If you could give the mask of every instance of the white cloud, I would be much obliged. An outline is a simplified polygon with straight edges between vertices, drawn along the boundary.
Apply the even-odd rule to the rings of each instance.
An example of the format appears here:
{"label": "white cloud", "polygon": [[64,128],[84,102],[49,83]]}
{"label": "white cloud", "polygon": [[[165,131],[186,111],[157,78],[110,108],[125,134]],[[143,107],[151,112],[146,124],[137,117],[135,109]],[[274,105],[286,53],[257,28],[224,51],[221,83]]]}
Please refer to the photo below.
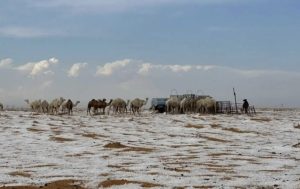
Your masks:
{"label": "white cloud", "polygon": [[125,60],[120,60],[113,62],[104,64],[104,66],[98,66],[97,69],[96,75],[100,76],[101,75],[105,76],[109,76],[113,74],[116,70],[119,70],[127,66],[131,61],[130,59],[123,59]]}
{"label": "white cloud", "polygon": [[46,74],[51,73],[51,71],[49,69],[50,66],[58,63],[58,59],[54,58],[50,58],[49,60],[44,60],[37,62],[31,62],[20,66],[16,68],[18,70],[26,73],[30,73],[28,74],[33,77],[34,76],[39,75],[43,73]]}
{"label": "white cloud", "polygon": [[140,67],[138,71],[138,74],[143,75],[147,75],[153,67],[152,64],[148,63],[143,63]]}
{"label": "white cloud", "polygon": [[63,33],[61,32],[54,31],[47,29],[34,28],[28,27],[10,26],[6,26],[8,27],[0,27],[0,36],[10,37],[23,38],[38,38],[43,37],[54,36],[63,35]]}
{"label": "white cloud", "polygon": [[204,70],[205,71],[210,70],[218,67],[214,65],[197,65],[196,68],[198,70]]}
{"label": "white cloud", "polygon": [[9,58],[4,59],[0,60],[0,69],[3,68],[10,68],[12,64],[13,60]]}
{"label": "white cloud", "polygon": [[172,71],[176,73],[181,72],[189,72],[192,68],[192,66],[188,65],[168,65],[168,66]]}
{"label": "white cloud", "polygon": [[85,68],[87,65],[87,63],[75,63],[77,64],[73,64],[72,66],[68,71],[68,76],[71,77],[78,77],[81,69]]}

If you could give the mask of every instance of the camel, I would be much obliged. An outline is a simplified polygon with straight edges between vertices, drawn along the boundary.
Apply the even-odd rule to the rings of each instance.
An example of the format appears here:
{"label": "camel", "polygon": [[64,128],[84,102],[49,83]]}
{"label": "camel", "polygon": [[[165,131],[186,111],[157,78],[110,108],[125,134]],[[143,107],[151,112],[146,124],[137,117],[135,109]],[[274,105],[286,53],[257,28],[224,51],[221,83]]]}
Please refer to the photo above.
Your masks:
{"label": "camel", "polygon": [[99,100],[98,100],[100,104],[99,105],[99,109],[103,109],[103,114],[105,114],[105,109],[107,106],[111,106],[109,105],[111,104],[113,100],[111,98],[110,100],[107,104],[106,99],[101,100],[103,101]]}
{"label": "camel", "polygon": [[0,111],[3,111],[3,105],[4,104],[0,103]]}
{"label": "camel", "polygon": [[134,115],[136,111],[138,114],[140,114],[140,110],[142,106],[146,105],[148,101],[148,98],[145,99],[147,100],[138,99],[140,98],[135,98],[135,99],[131,101],[130,105],[130,109],[133,113]]}
{"label": "camel", "polygon": [[127,107],[130,101],[128,99],[127,104],[123,99],[119,98],[116,98],[118,99],[114,99],[111,103],[109,107],[108,113],[109,112],[110,112],[111,107],[113,107],[113,111],[115,114],[118,113],[122,113],[126,112],[127,114]]}
{"label": "camel", "polygon": [[49,103],[45,100],[43,100],[41,104],[41,108],[43,113],[49,113]]}
{"label": "camel", "polygon": [[105,114],[105,108],[110,105],[113,100],[111,99],[109,103],[106,102],[106,99],[100,100],[101,99],[97,100],[93,99],[90,101],[89,101],[87,109],[87,115],[90,114],[90,110],[93,106],[94,112],[97,112],[98,109],[103,109],[103,114]]}
{"label": "camel", "polygon": [[53,100],[52,101],[49,106],[51,111],[52,111],[53,114],[58,114],[59,109],[61,105],[62,105],[65,100],[63,97],[59,97],[61,98],[57,98]]}
{"label": "camel", "polygon": [[180,107],[180,100],[176,97],[173,97],[169,98],[166,102],[166,113],[170,112],[174,113],[173,114],[177,112],[178,114]]}
{"label": "camel", "polygon": [[32,111],[37,112],[39,112],[41,108],[41,100],[36,100],[32,102],[31,102],[27,99],[23,100],[28,104],[29,104],[30,107]]}
{"label": "camel", "polygon": [[216,113],[216,101],[211,97],[207,97],[203,99],[201,99],[196,102],[197,110],[198,111],[201,113]]}
{"label": "camel", "polygon": [[69,115],[73,113],[73,108],[75,108],[80,102],[81,101],[76,101],[75,105],[69,98],[68,100],[64,102],[61,106],[63,114],[65,111],[66,110],[67,110]]}

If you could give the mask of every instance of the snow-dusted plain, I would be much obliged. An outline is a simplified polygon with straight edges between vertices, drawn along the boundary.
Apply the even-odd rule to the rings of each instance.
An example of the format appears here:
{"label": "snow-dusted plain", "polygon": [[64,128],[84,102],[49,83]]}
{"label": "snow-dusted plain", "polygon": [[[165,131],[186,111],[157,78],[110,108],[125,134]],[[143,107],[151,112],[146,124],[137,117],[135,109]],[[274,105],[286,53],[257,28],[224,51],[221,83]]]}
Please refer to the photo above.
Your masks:
{"label": "snow-dusted plain", "polygon": [[300,111],[268,111],[264,110],[254,116],[238,115],[200,115],[196,114],[180,115],[153,114],[144,111],[141,116],[125,115],[108,115],[87,116],[85,112],[74,112],[73,116],[63,115],[59,116],[36,114],[20,111],[10,111],[0,112],[0,187],[6,185],[40,185],[58,180],[69,179],[80,181],[83,187],[92,189],[105,187],[118,188],[139,188],[147,186],[157,188],[272,188],[296,189],[300,187]]}

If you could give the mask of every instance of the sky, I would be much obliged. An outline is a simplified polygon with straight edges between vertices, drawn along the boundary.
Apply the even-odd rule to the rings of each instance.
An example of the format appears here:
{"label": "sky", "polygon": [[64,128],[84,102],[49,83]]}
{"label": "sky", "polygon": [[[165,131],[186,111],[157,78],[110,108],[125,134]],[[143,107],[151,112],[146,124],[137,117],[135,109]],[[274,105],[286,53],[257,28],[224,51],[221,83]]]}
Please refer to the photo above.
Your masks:
{"label": "sky", "polygon": [[60,96],[80,101],[83,107],[90,99],[115,98],[120,97],[125,99],[153,97],[166,97],[172,94],[194,93],[213,96],[217,100],[233,100],[233,87],[236,91],[238,103],[247,98],[250,104],[260,107],[300,107],[300,89],[298,82],[300,78],[300,1],[294,0],[139,0],[0,0],[0,102],[6,105],[26,106],[24,100],[45,99],[49,101]]}

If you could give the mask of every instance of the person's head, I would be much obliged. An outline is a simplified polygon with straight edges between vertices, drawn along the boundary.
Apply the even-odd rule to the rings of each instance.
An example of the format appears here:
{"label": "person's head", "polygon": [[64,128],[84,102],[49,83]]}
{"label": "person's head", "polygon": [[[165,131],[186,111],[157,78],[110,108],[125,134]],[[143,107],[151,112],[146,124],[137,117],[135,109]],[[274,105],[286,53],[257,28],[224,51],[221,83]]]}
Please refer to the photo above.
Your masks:
{"label": "person's head", "polygon": [[245,102],[248,100],[246,99],[242,100]]}

